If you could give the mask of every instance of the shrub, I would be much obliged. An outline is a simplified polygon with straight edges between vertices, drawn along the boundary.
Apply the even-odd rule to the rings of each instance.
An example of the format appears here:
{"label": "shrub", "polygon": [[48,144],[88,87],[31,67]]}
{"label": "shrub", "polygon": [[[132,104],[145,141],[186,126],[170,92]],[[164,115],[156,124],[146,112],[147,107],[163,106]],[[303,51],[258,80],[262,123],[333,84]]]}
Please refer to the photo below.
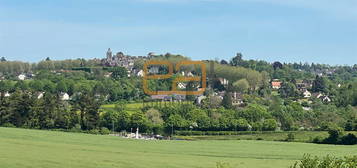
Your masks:
{"label": "shrub", "polygon": [[75,124],[75,126],[69,130],[71,131],[69,132],[82,132],[81,125],[79,124]]}
{"label": "shrub", "polygon": [[93,134],[100,134],[100,131],[97,129],[91,129],[93,130],[89,130],[88,133]]}
{"label": "shrub", "polygon": [[339,127],[333,127],[335,128],[330,128],[328,132],[329,133],[329,137],[328,137],[322,141],[324,142],[322,143],[329,144],[338,144],[340,139],[339,139],[343,134],[343,129]]}
{"label": "shrub", "polygon": [[1,126],[6,127],[15,128],[16,126],[10,123],[5,123]]}
{"label": "shrub", "polygon": [[350,133],[342,137],[341,138],[340,144],[347,145],[352,145],[357,144],[357,137],[353,134]]}
{"label": "shrub", "polygon": [[100,134],[105,135],[106,135],[110,134],[110,130],[108,128],[104,127],[102,127],[100,131]]}
{"label": "shrub", "polygon": [[295,140],[295,134],[290,132],[291,133],[288,133],[286,140],[286,141],[291,142]]}
{"label": "shrub", "polygon": [[331,157],[333,156],[327,156],[321,159],[316,156],[314,157],[310,156],[312,155],[307,155],[305,154],[302,159],[294,164],[295,165],[290,166],[290,168],[353,168],[357,167],[357,156],[341,158]]}
{"label": "shrub", "polygon": [[277,123],[275,119],[268,119],[264,121],[263,124],[263,131],[275,131],[277,128]]}
{"label": "shrub", "polygon": [[217,162],[216,164],[216,168],[231,168],[230,164],[229,163]]}

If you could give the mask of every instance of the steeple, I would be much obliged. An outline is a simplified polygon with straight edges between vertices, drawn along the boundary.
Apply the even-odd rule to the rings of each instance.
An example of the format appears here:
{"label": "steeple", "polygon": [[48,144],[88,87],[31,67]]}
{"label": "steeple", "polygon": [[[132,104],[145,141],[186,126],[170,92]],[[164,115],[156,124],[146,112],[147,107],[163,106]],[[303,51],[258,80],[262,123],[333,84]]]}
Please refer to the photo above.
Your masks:
{"label": "steeple", "polygon": [[107,58],[107,60],[112,60],[112,52],[110,48],[108,48],[108,50],[106,54]]}

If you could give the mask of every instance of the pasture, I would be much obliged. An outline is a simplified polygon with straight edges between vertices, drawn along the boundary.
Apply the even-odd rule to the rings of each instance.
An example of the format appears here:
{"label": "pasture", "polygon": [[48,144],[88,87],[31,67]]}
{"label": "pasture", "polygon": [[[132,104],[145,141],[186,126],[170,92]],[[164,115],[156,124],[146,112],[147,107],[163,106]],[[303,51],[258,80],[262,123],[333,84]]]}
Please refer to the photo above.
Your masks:
{"label": "pasture", "polygon": [[357,155],[357,146],[316,145],[318,144],[278,142],[270,141],[224,140],[178,141],[156,141],[127,139],[111,136],[96,135],[50,131],[21,129],[13,128],[0,128],[0,167],[9,168],[45,168],[49,167],[54,168],[66,167],[71,168],[105,168],[114,167],[137,168],[147,168],[151,167],[156,168],[214,168],[217,162],[225,162],[236,168],[286,168],[297,160],[301,158],[304,153],[309,153],[313,155],[323,156],[328,154],[336,156]]}

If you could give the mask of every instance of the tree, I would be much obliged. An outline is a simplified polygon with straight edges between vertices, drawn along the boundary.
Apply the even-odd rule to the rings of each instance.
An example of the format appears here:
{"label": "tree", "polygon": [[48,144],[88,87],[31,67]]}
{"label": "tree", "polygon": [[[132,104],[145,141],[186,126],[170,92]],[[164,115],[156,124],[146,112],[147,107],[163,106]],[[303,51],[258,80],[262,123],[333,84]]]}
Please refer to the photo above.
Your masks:
{"label": "tree", "polygon": [[314,82],[313,80],[312,90],[315,92],[326,92],[326,82],[324,78],[317,75],[315,78]]}
{"label": "tree", "polygon": [[122,67],[116,67],[111,70],[112,74],[111,77],[116,80],[118,80],[122,78],[126,78],[128,76],[126,68]]}
{"label": "tree", "polygon": [[232,96],[230,92],[226,92],[223,98],[222,102],[222,106],[226,108],[227,109],[231,109],[232,107]]}
{"label": "tree", "polygon": [[147,111],[146,112],[146,116],[151,123],[151,124],[156,125],[161,125],[163,124],[163,120],[161,116],[161,113],[157,110],[152,108]]}
{"label": "tree", "polygon": [[8,99],[9,98],[7,98],[2,95],[0,95],[0,125],[2,125],[6,123],[10,123],[10,118],[11,114],[9,110],[10,110],[9,107],[10,103]]}
{"label": "tree", "polygon": [[263,124],[263,131],[275,131],[277,127],[277,123],[275,119],[268,119],[264,121]]}
{"label": "tree", "polygon": [[0,62],[6,62],[7,60],[6,61],[5,57],[1,57],[0,60]]}
{"label": "tree", "polygon": [[228,65],[227,64],[229,63],[225,60],[223,58],[220,62],[220,64]]}
{"label": "tree", "polygon": [[278,62],[274,62],[273,65],[274,70],[281,69],[283,68],[283,64],[277,61]]}
{"label": "tree", "polygon": [[171,127],[169,128],[173,127],[174,129],[178,128],[182,128],[186,126],[186,125],[185,121],[186,122],[181,116],[177,114],[172,114],[174,115],[170,115],[170,118],[169,116],[167,123],[166,121],[167,127]]}
{"label": "tree", "polygon": [[234,66],[241,66],[243,61],[242,56],[242,54],[241,53],[237,53],[235,57],[234,56],[230,62],[231,65]]}
{"label": "tree", "polygon": [[233,83],[233,89],[238,92],[245,93],[249,88],[250,87],[248,81],[246,79],[243,79],[239,80]]}
{"label": "tree", "polygon": [[92,93],[86,92],[84,92],[75,97],[73,102],[74,106],[74,108],[80,111],[80,118],[81,128],[87,130],[93,129],[97,128],[97,127],[99,123],[99,109],[101,105],[102,101],[101,99],[97,99]]}
{"label": "tree", "polygon": [[67,92],[68,90],[67,84],[62,80],[59,82],[58,83],[56,89],[56,90],[58,93],[63,92]]}
{"label": "tree", "polygon": [[280,96],[284,98],[294,97],[297,96],[298,93],[297,92],[296,86],[293,84],[288,82],[284,82],[279,90]]}
{"label": "tree", "polygon": [[250,122],[259,122],[264,119],[267,118],[271,117],[267,110],[264,106],[257,104],[250,104],[243,110],[238,111],[236,119],[237,118],[244,118]]}
{"label": "tree", "polygon": [[12,94],[9,100],[9,115],[8,113],[9,122],[18,127],[19,127],[23,126],[26,122],[27,118],[28,118],[30,109],[33,103],[28,94],[18,91],[16,91],[16,92]]}
{"label": "tree", "polygon": [[131,127],[134,128],[138,128],[144,132],[146,131],[148,125],[148,121],[144,113],[140,111],[137,111],[133,113],[130,118]]}

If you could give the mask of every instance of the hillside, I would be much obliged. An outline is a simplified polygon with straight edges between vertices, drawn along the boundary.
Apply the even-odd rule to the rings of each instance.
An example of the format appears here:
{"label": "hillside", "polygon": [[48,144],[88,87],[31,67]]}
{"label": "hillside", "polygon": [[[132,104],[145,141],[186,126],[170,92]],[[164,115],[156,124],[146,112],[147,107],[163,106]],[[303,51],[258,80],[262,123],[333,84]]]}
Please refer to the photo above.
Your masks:
{"label": "hillside", "polygon": [[285,168],[292,164],[295,160],[300,159],[304,153],[308,152],[314,155],[322,156],[329,154],[333,154],[337,156],[356,154],[357,146],[332,146],[301,143],[291,143],[259,141],[218,141],[214,140],[208,141],[149,141],[122,139],[117,137],[48,131],[33,130],[9,128],[0,128],[0,167],[12,168],[35,167],[33,168],[49,167],[53,168],[62,167],[90,168],[95,167],[99,167],[103,168],[107,167],[146,168],[151,167],[160,168],[197,167],[214,168],[217,162],[228,162],[232,167],[247,168]]}

